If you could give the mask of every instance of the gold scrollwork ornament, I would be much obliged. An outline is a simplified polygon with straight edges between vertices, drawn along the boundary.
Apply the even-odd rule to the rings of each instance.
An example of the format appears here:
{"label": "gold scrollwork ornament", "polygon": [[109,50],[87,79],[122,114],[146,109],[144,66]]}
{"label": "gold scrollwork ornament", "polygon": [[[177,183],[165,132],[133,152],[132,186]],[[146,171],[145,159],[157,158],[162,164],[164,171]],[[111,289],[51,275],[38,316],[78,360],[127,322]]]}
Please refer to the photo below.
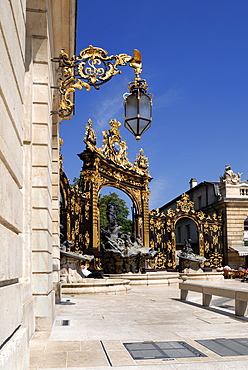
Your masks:
{"label": "gold scrollwork ornament", "polygon": [[175,214],[175,211],[171,209],[170,209],[168,210],[167,211],[167,215],[172,218]]}
{"label": "gold scrollwork ornament", "polygon": [[205,245],[204,248],[206,253],[208,253],[210,249],[210,245],[208,241],[205,241]]}
{"label": "gold scrollwork ornament", "polygon": [[162,243],[162,235],[157,233],[156,238],[157,236],[157,243],[160,244]]}
{"label": "gold scrollwork ornament", "polygon": [[166,268],[167,259],[166,255],[165,255],[161,252],[159,252],[157,256],[155,258],[155,262],[156,268],[160,269],[165,268]]}
{"label": "gold scrollwork ornament", "polygon": [[88,231],[86,231],[85,236],[85,244],[86,248],[88,248],[90,243],[90,236]]}
{"label": "gold scrollwork ornament", "polygon": [[179,212],[180,210],[186,213],[190,212],[190,210],[193,214],[195,212],[194,209],[194,204],[193,202],[189,200],[189,195],[185,193],[181,195],[181,200],[177,201],[177,208]]}
{"label": "gold scrollwork ornament", "polygon": [[207,217],[206,216],[204,213],[204,212],[201,211],[197,213],[198,218],[201,220],[202,220]]}
{"label": "gold scrollwork ornament", "polygon": [[215,252],[211,254],[210,259],[210,266],[213,267],[217,267],[221,265],[222,263],[223,258],[222,254],[218,253],[219,252]]}
{"label": "gold scrollwork ornament", "polygon": [[219,236],[215,235],[213,237],[213,244],[216,245],[218,244],[218,237]]}
{"label": "gold scrollwork ornament", "polygon": [[210,226],[210,230],[214,232],[217,232],[219,230],[219,226],[215,224],[214,224]]}

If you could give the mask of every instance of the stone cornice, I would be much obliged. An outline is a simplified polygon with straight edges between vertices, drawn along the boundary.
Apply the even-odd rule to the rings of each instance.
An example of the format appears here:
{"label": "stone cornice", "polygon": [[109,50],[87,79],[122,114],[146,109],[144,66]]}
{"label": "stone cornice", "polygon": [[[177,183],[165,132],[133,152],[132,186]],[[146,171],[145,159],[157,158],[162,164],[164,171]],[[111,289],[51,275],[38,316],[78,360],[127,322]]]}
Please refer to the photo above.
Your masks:
{"label": "stone cornice", "polygon": [[222,198],[224,199],[220,199],[218,202],[214,203],[214,206],[217,207],[221,206],[221,205],[225,204],[229,207],[235,207],[239,206],[246,207],[248,211],[248,198]]}
{"label": "stone cornice", "polygon": [[48,2],[50,3],[52,20],[53,30],[53,37],[54,53],[53,57],[57,57],[59,55],[59,51],[63,48],[68,51],[69,55],[75,55],[76,27],[76,18],[77,4],[77,0],[55,0],[57,1],[51,0]]}

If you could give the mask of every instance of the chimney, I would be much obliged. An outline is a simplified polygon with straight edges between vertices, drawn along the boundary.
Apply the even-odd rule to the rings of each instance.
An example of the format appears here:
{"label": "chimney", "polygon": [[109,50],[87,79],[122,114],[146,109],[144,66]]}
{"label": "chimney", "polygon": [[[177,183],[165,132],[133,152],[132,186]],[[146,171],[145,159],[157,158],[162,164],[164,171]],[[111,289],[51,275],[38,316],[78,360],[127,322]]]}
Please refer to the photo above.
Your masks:
{"label": "chimney", "polygon": [[197,184],[197,180],[195,178],[191,178],[189,183],[190,185],[190,189],[194,188]]}

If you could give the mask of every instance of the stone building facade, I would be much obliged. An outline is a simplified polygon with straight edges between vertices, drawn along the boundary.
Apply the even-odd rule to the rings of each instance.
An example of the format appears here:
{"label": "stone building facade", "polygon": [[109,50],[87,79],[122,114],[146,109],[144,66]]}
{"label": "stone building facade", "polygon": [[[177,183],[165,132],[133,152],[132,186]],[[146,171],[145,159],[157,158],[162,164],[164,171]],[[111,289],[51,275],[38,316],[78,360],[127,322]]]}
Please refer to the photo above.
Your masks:
{"label": "stone building facade", "polygon": [[0,103],[1,107],[0,126],[0,230],[1,243],[0,254],[0,369],[29,369],[29,341],[35,330],[48,330],[53,323],[55,298],[59,299],[60,290],[59,275],[59,259],[60,255],[59,240],[59,117],[49,113],[58,109],[58,91],[52,87],[57,85],[57,65],[51,62],[52,58],[58,56],[60,48],[65,48],[71,56],[75,53],[76,0],[0,0]]}
{"label": "stone building facade", "polygon": [[[207,214],[211,215],[216,212],[221,215],[223,221],[222,236],[224,255],[223,264],[229,264],[232,268],[236,268],[241,265],[248,266],[248,248],[247,244],[248,236],[248,181],[241,181],[241,173],[235,174],[229,165],[225,169],[223,176],[220,176],[220,181],[216,182],[209,182],[205,181],[198,184],[195,178],[190,179],[190,189],[186,191],[194,205],[196,211],[202,211]],[[197,254],[199,250],[197,231],[193,221],[187,218],[179,220],[176,228],[177,250],[181,250],[185,239],[191,239],[194,250]],[[180,196],[160,207],[160,211],[165,213],[170,208],[175,209],[177,201],[182,197]]]}

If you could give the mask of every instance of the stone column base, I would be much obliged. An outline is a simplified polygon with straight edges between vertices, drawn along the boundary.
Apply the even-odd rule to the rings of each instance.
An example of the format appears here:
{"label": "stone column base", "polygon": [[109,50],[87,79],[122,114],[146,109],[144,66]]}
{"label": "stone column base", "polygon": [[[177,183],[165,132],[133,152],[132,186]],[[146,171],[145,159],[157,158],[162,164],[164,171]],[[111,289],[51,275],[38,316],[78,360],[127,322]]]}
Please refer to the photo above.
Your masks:
{"label": "stone column base", "polygon": [[53,290],[55,293],[55,303],[57,304],[61,302],[62,297],[62,293],[61,282],[54,282],[53,285]]}

